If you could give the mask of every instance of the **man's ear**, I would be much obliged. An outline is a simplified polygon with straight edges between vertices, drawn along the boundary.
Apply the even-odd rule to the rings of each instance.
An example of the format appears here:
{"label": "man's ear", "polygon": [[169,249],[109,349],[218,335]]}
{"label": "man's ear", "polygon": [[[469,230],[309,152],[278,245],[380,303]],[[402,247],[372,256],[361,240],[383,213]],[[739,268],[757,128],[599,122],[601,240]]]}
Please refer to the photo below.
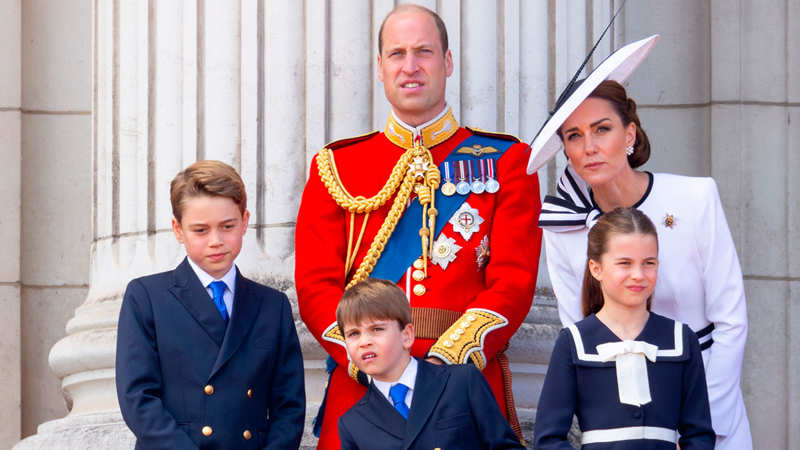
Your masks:
{"label": "man's ear", "polygon": [[183,244],[184,242],[183,230],[182,230],[180,222],[174,217],[172,219],[172,229],[174,234],[176,238],[179,243]]}
{"label": "man's ear", "polygon": [[453,74],[454,67],[451,50],[449,48],[445,54],[446,74],[447,77],[449,77]]}
{"label": "man's ear", "polygon": [[602,281],[602,268],[601,264],[589,258],[588,263],[589,271],[593,278],[599,282]]}
{"label": "man's ear", "polygon": [[382,64],[381,56],[379,53],[377,56],[377,60],[376,69],[378,77],[379,78],[382,83],[383,81],[383,75],[381,66]]}

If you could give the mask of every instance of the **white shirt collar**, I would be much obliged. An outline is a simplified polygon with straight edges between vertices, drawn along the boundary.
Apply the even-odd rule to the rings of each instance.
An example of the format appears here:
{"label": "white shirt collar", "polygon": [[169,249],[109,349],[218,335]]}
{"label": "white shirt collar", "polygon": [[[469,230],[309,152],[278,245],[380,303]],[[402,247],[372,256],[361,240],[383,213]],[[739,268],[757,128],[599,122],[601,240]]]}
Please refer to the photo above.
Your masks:
{"label": "white shirt collar", "polygon": [[[217,280],[206,272],[195,263],[192,259],[187,257],[190,265],[200,281],[203,287],[207,288],[210,283]],[[232,265],[228,272],[218,280],[225,282],[227,288],[232,294],[235,292],[236,270],[235,264]]]}
{"label": "white shirt collar", "polygon": [[400,378],[397,381],[391,382],[380,381],[373,378],[373,382],[378,389],[387,399],[391,404],[392,402],[389,393],[390,388],[394,385],[400,383],[404,384],[409,388],[409,392],[406,397],[406,404],[410,407],[411,400],[414,390],[418,366],[417,358],[411,357],[409,362]]}
{"label": "white shirt collar", "polygon": [[441,112],[434,117],[430,120],[416,127],[410,125],[399,119],[392,109],[391,114],[393,119],[400,125],[412,132],[412,136],[415,138],[420,135],[422,130],[428,126],[434,123],[443,117],[449,110],[449,106],[445,104]]}

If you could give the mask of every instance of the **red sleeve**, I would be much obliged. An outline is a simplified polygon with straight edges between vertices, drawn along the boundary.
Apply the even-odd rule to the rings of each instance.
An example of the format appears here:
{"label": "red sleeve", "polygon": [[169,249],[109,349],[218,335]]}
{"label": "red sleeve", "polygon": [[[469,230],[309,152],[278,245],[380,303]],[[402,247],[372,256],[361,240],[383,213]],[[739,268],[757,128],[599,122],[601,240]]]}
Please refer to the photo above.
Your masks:
{"label": "red sleeve", "polygon": [[295,278],[300,316],[313,335],[341,367],[347,367],[348,360],[343,341],[330,336],[323,336],[336,322],[335,312],[345,286],[345,275],[344,271],[346,251],[345,211],[335,203],[319,176],[315,157],[312,162],[309,179],[304,190],[297,218],[295,234]]}

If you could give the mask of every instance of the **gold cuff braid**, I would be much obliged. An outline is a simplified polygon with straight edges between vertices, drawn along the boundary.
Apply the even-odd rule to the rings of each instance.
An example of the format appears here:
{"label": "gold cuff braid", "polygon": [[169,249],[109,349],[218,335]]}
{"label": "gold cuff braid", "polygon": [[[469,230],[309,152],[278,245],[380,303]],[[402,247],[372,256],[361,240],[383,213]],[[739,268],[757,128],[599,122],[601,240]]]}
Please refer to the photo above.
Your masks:
{"label": "gold cuff braid", "polygon": [[500,315],[491,311],[483,309],[470,309],[465,312],[437,341],[430,349],[428,354],[442,359],[451,364],[464,364],[471,360],[478,369],[483,370],[487,362],[483,350],[483,340],[490,331],[500,328],[508,324],[507,319]]}
{"label": "gold cuff braid", "polygon": [[337,323],[333,322],[322,334],[322,339],[334,343],[345,346],[345,342],[343,334],[339,328]]}

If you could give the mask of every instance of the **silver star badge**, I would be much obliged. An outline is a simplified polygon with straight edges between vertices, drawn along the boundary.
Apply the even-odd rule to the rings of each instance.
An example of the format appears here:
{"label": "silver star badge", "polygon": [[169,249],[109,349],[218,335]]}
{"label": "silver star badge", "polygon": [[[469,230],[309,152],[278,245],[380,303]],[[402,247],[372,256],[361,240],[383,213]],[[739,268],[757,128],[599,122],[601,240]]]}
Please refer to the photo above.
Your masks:
{"label": "silver star badge", "polygon": [[440,266],[444,269],[446,269],[448,265],[456,259],[456,254],[462,247],[456,244],[454,239],[446,236],[442,233],[435,241],[433,247],[433,252],[431,256],[431,262]]}
{"label": "silver star badge", "polygon": [[467,202],[464,202],[458,210],[453,214],[449,220],[455,231],[461,234],[465,241],[470,239],[473,233],[477,232],[484,219],[480,217],[479,212],[476,208],[471,207]]}

